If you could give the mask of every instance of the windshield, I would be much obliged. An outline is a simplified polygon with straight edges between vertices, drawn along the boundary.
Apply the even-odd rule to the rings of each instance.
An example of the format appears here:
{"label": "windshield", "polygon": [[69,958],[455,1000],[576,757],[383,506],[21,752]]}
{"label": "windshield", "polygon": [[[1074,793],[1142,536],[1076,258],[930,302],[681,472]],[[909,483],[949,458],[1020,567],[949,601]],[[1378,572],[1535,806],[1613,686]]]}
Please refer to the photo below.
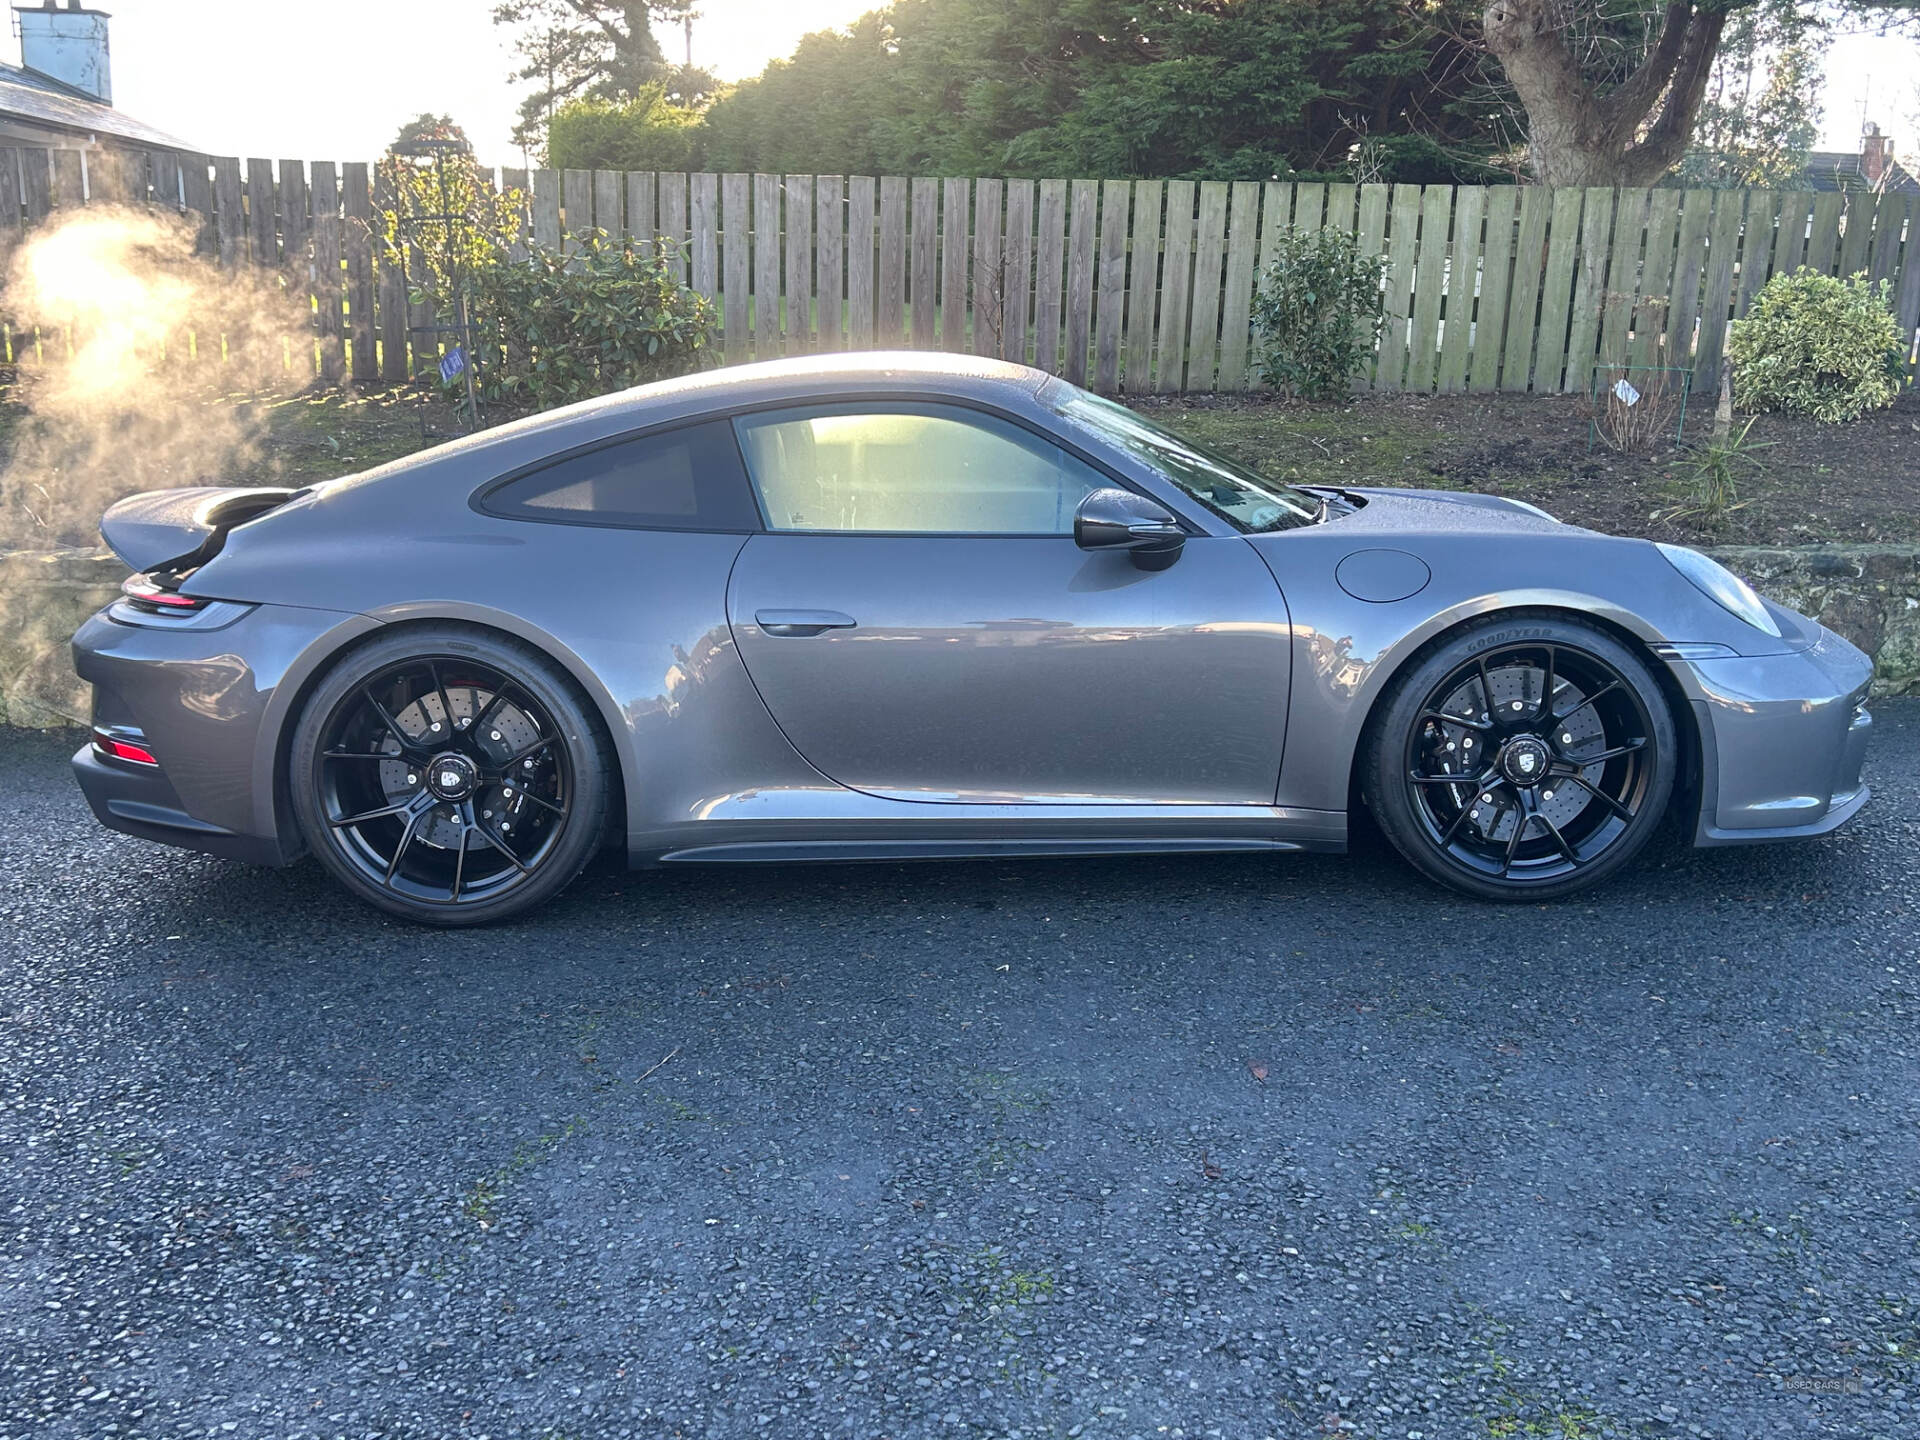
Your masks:
{"label": "windshield", "polygon": [[1280,530],[1311,524],[1323,516],[1324,506],[1316,497],[1287,485],[1275,483],[1159,426],[1122,405],[1081,390],[1064,387],[1067,395],[1055,406],[1056,413],[1087,428],[1155,469],[1207,508],[1243,530],[1253,533]]}

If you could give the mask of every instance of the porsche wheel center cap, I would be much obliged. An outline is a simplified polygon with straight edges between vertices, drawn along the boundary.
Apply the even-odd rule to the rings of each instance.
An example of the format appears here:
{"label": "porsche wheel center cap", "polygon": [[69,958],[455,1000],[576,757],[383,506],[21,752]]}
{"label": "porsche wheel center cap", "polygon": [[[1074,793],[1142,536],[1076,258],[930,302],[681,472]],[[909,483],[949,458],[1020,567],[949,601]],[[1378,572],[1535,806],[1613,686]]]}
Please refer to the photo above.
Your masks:
{"label": "porsche wheel center cap", "polygon": [[468,798],[476,787],[478,777],[474,765],[465,757],[451,752],[437,757],[429,763],[426,773],[428,787],[437,798],[448,801],[458,801]]}
{"label": "porsche wheel center cap", "polygon": [[1516,785],[1531,786],[1543,780],[1548,772],[1550,753],[1544,742],[1530,736],[1521,736],[1510,741],[1501,752],[1500,767],[1504,776]]}

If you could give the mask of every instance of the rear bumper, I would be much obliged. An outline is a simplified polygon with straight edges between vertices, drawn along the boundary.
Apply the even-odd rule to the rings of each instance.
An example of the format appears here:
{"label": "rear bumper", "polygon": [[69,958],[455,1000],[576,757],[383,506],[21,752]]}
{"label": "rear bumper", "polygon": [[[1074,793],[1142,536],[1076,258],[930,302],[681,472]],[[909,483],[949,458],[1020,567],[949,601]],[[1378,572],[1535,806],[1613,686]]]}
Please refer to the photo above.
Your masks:
{"label": "rear bumper", "polygon": [[136,736],[159,762],[155,768],[104,758],[90,744],[72,760],[77,780],[101,824],[141,838],[255,863],[282,864],[302,852],[283,794],[278,762],[280,742],[307,677],[341,646],[379,623],[353,614],[282,606],[233,606],[214,623],[150,623],[116,603],[87,620],[73,638],[76,673],[92,686],[95,725]]}
{"label": "rear bumper", "polygon": [[1865,704],[1872,673],[1872,660],[1843,638],[1823,629],[1808,648],[1782,654],[1675,662],[1674,668],[1692,700],[1702,745],[1702,801],[1695,834],[1696,845],[1716,846],[1813,837],[1833,832],[1859,812],[1871,794],[1860,778],[1873,723]]}

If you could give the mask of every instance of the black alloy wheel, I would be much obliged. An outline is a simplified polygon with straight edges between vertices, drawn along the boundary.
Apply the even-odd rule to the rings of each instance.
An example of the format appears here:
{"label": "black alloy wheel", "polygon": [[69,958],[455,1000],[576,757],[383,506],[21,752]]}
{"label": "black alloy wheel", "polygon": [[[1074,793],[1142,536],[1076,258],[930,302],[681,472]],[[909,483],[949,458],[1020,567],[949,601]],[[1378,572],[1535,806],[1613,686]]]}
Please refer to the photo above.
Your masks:
{"label": "black alloy wheel", "polygon": [[1567,620],[1481,621],[1451,636],[1398,682],[1373,733],[1367,766],[1368,801],[1390,840],[1416,867],[1453,888],[1492,899],[1534,899],[1570,893],[1613,873],[1643,847],[1659,827],[1673,788],[1676,747],[1672,717],[1658,684],[1642,659],[1606,632]]}
{"label": "black alloy wheel", "polygon": [[464,925],[498,919],[538,904],[571,880],[591,857],[603,827],[611,766],[597,726],[570,686],[543,655],[481,632],[450,631],[399,635],[353,654],[330,674],[308,705],[295,738],[293,788],[297,814],[309,844],[331,872],[357,894],[390,911],[429,924]]}

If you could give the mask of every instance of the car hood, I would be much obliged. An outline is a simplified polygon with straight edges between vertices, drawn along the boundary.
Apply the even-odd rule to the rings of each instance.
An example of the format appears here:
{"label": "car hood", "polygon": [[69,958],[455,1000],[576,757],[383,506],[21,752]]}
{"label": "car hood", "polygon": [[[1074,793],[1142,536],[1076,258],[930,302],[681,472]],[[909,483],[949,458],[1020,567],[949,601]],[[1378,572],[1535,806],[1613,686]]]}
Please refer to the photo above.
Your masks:
{"label": "car hood", "polygon": [[1339,487],[1339,493],[1365,501],[1359,510],[1335,521],[1343,527],[1397,531],[1511,533],[1529,531],[1596,533],[1564,524],[1538,508],[1506,497],[1469,492],[1381,487]]}

